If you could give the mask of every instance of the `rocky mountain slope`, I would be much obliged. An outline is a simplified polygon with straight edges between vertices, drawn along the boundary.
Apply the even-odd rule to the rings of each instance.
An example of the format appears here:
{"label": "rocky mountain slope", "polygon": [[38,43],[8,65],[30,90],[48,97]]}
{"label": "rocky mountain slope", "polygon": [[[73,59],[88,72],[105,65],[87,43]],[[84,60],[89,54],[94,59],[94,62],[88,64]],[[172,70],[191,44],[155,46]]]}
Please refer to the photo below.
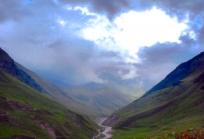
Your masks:
{"label": "rocky mountain slope", "polygon": [[[126,137],[149,138],[155,136],[162,138],[164,138],[164,136],[173,138],[175,133],[185,131],[191,129],[202,128],[204,125],[203,123],[204,119],[204,52],[203,52],[192,59],[180,65],[173,71],[163,80],[151,89],[140,98],[136,100],[132,103],[115,112],[105,121],[104,125],[112,125],[118,132],[116,137]],[[135,134],[139,132],[141,134]]]}

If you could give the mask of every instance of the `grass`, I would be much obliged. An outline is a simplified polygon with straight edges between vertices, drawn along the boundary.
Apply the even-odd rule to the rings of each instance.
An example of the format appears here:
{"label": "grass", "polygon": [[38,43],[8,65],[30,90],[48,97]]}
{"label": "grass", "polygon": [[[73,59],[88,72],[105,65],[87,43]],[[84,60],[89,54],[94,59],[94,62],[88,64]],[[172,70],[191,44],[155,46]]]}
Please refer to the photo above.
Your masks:
{"label": "grass", "polygon": [[32,133],[27,131],[28,130],[23,130],[20,128],[7,125],[3,124],[0,124],[0,138],[3,139],[9,139],[16,135],[20,135],[25,136],[33,137],[33,134]]}
{"label": "grass", "polygon": [[[133,121],[130,125],[121,129],[115,129],[114,131],[114,135],[113,139],[135,139],[133,138],[140,139],[156,138],[159,139],[171,139],[175,138],[175,134],[178,133],[186,131],[189,129],[198,129],[203,127],[204,125],[204,120],[203,113],[199,111],[200,110],[195,108],[195,109],[191,111],[186,111],[186,109],[178,111],[177,110],[175,114],[170,108],[167,109],[159,112],[153,115]],[[188,104],[184,102],[186,105]]]}
{"label": "grass", "polygon": [[[154,139],[152,138],[159,139],[175,139],[175,134],[186,131],[190,129],[198,129],[202,128],[204,121],[204,120],[200,120],[200,122],[197,121],[195,116],[195,119],[187,119],[178,121],[172,124],[168,124],[166,125],[162,123],[157,124],[157,126],[151,126],[153,127],[147,126],[146,127],[146,123],[142,123],[140,124],[145,126],[139,126],[136,128],[125,128],[121,130],[122,129],[115,129],[113,133],[114,134],[113,139],[150,139],[148,138]],[[195,122],[196,120],[196,124]]]}

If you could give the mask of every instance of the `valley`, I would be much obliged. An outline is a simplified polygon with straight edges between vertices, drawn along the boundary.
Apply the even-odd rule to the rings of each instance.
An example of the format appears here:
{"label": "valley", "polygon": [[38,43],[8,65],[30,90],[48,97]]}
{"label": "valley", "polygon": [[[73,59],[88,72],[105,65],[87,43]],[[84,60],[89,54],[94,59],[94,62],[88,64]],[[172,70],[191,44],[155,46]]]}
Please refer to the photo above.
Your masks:
{"label": "valley", "polygon": [[[180,65],[160,82],[138,99],[129,104],[128,103],[132,100],[119,91],[111,87],[96,83],[92,83],[81,86],[74,86],[67,89],[63,89],[53,84],[14,61],[5,51],[1,50],[1,54],[0,85],[0,137],[4,139],[9,138],[40,138],[71,138],[75,139],[80,138],[107,139],[111,138],[116,139],[126,139],[134,137],[139,139],[150,138],[154,137],[163,139],[168,138],[173,138],[186,135],[191,136],[204,136],[203,131],[204,97],[203,93],[204,73],[204,52],[198,55],[192,59]],[[107,118],[100,118],[109,115],[111,115]],[[92,122],[96,119],[96,123]]]}
{"label": "valley", "polygon": [[[98,117],[107,116],[115,110],[127,104],[131,101],[127,96],[111,87],[110,87],[95,83],[88,84],[84,86],[73,87],[68,90],[62,89],[36,74],[13,60],[4,50],[0,49],[0,125],[0,138],[4,139],[11,138],[13,139],[18,138],[46,139],[45,138],[71,138],[75,139],[90,138],[97,133],[97,129],[103,125],[98,125],[92,121]],[[108,139],[111,136],[107,133],[110,129],[110,127],[102,127],[106,129],[100,134],[107,136]]]}
{"label": "valley", "polygon": [[204,139],[204,0],[82,0],[0,0],[0,139]]}
{"label": "valley", "polygon": [[[0,137],[4,139],[11,138],[34,138],[38,139],[45,138],[67,138],[80,139],[84,138],[103,139],[126,139],[134,137],[139,139],[150,138],[154,137],[163,139],[168,138],[173,138],[181,136],[204,136],[203,132],[204,98],[203,92],[204,74],[204,51],[187,62],[181,64],[160,82],[142,96],[131,103],[131,99],[120,91],[110,86],[93,82],[85,85],[68,87],[68,89],[63,89],[51,83],[47,80],[14,61],[6,52],[0,49],[0,63],[1,61],[0,73]],[[102,118],[106,116],[110,116],[107,118]],[[93,122],[95,119],[97,122]]]}
{"label": "valley", "polygon": [[[132,101],[134,100],[129,96],[125,94],[117,89],[113,87],[102,84],[92,82],[84,85],[78,86],[74,86],[67,88],[61,88],[47,80],[41,77],[32,71],[31,71],[23,66],[15,62],[16,66],[26,74],[31,77],[31,78],[37,85],[41,87],[41,93],[42,93],[64,105],[70,109],[83,114],[88,115],[94,118],[95,117],[102,116],[102,117],[110,115],[112,112],[126,105]],[[27,82],[28,86],[31,80],[28,80]]]}

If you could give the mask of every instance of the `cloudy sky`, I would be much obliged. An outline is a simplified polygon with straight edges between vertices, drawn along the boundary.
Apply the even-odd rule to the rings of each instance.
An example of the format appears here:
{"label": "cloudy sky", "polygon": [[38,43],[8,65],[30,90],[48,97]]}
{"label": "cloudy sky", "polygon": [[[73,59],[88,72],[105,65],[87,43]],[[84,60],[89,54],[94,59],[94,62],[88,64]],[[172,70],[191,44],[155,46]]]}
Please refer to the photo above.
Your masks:
{"label": "cloudy sky", "polygon": [[10,54],[16,61],[41,75],[54,81],[60,81],[75,85],[89,82],[106,83],[126,87],[126,91],[135,92],[148,89],[157,83],[162,79],[179,64],[188,60],[204,50],[204,22],[204,0],[111,0],[0,0],[0,46]]}

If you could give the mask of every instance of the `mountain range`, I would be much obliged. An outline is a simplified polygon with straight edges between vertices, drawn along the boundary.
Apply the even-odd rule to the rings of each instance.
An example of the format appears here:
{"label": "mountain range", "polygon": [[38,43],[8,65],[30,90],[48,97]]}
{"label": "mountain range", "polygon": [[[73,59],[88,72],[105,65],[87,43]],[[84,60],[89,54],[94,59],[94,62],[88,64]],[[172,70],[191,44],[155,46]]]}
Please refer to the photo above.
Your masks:
{"label": "mountain range", "polygon": [[18,63],[13,60],[4,50],[0,49],[0,68],[2,69],[11,75],[15,78],[28,85],[39,92],[40,92],[55,100],[69,108],[73,110],[81,113],[87,115],[95,117],[102,116],[106,116],[110,115],[113,111],[124,106],[132,101],[132,99],[125,94],[114,88],[103,84],[95,83],[88,83],[84,85],[76,86],[70,86],[66,89],[59,87],[58,86],[43,78],[34,72],[30,70]]}
{"label": "mountain range", "polygon": [[17,67],[26,73],[41,87],[43,91],[42,92],[50,97],[55,100],[61,103],[70,109],[81,113],[87,115],[94,117],[103,116],[107,116],[111,114],[114,111],[124,106],[132,101],[128,96],[114,88],[103,84],[95,83],[93,82],[78,86],[70,86],[67,88],[61,88],[47,80],[41,77],[35,73],[29,70],[21,65],[17,63],[16,62]]}
{"label": "mountain range", "polygon": [[113,113],[109,117],[103,124],[106,125],[113,126],[116,131],[114,135],[115,138],[129,138],[134,137],[138,139],[151,138],[175,138],[175,134],[183,132],[188,130],[202,129],[204,126],[204,75],[204,51],[198,55],[190,60],[180,65],[174,70],[169,74],[160,82],[138,99]]}

